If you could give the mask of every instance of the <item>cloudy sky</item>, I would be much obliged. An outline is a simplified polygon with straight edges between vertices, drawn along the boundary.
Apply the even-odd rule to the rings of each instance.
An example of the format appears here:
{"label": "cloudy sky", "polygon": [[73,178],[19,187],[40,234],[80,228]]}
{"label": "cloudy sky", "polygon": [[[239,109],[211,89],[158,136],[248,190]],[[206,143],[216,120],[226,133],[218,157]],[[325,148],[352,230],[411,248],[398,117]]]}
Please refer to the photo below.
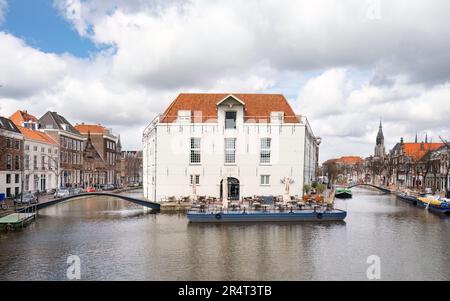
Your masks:
{"label": "cloudy sky", "polygon": [[0,115],[8,116],[19,108],[39,116],[48,110],[58,111],[73,122],[103,123],[122,135],[124,147],[130,149],[141,148],[141,133],[146,124],[181,92],[252,92],[285,94],[297,113],[308,116],[316,135],[322,137],[321,160],[348,154],[367,156],[372,153],[379,120],[383,119],[387,148],[391,148],[401,137],[411,141],[417,131],[422,138],[426,133],[436,141],[440,135],[450,137],[450,0],[349,0],[345,1],[233,0],[154,1],[148,0],[0,0]]}

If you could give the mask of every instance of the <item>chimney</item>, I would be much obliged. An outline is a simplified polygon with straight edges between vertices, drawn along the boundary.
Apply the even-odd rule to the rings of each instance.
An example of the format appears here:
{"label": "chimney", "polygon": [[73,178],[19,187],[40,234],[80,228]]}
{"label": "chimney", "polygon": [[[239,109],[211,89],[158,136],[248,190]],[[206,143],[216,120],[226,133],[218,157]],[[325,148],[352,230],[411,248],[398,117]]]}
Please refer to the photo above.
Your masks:
{"label": "chimney", "polygon": [[403,137],[401,137],[400,142],[403,146],[404,143],[404,141]]}

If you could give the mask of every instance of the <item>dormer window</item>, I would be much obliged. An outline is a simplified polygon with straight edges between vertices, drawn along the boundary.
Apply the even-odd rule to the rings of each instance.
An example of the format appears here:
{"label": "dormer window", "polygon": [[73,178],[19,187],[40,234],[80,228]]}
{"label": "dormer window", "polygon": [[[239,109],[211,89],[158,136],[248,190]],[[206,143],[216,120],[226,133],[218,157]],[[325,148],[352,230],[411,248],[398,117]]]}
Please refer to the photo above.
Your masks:
{"label": "dormer window", "polygon": [[191,111],[189,110],[179,110],[178,112],[177,121],[180,123],[190,123],[191,121]]}
{"label": "dormer window", "polygon": [[278,124],[279,124],[283,123],[284,119],[284,112],[271,112],[271,123]]}
{"label": "dormer window", "polygon": [[235,111],[227,111],[229,112],[225,112],[225,128],[228,129],[236,129],[236,124],[237,112]]}

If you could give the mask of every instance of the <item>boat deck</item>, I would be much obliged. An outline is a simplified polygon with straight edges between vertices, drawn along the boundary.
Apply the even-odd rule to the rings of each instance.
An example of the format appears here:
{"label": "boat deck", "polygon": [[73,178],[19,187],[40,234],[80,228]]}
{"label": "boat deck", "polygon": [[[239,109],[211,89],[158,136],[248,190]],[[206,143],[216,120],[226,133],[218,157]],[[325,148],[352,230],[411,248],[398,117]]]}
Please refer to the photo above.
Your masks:
{"label": "boat deck", "polygon": [[1,218],[0,219],[0,229],[9,229],[13,228],[13,229],[22,227],[26,225],[32,220],[35,218],[35,213],[14,213]]}

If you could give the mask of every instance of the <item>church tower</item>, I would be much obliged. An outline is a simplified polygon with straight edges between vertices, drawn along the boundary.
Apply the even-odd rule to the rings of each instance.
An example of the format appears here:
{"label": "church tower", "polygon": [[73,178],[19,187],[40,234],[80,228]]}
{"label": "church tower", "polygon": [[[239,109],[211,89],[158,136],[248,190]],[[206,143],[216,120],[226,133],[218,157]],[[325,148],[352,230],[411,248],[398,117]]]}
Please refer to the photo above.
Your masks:
{"label": "church tower", "polygon": [[383,135],[383,132],[382,123],[380,119],[380,122],[379,129],[376,140],[375,152],[374,157],[379,158],[381,158],[385,156],[384,133]]}

